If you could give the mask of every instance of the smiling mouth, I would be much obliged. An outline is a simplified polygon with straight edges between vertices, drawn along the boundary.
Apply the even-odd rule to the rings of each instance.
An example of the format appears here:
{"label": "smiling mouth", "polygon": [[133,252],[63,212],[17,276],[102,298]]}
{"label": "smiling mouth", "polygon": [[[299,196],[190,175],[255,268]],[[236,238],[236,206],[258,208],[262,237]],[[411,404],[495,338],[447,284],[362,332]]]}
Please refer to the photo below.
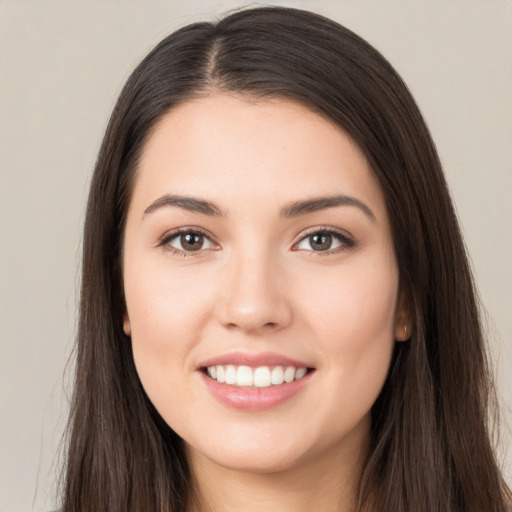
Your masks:
{"label": "smiling mouth", "polygon": [[212,379],[220,383],[224,383],[236,387],[265,388],[287,384],[301,379],[314,370],[313,368],[304,367],[282,366],[260,366],[255,368],[244,365],[215,365],[213,366],[203,367],[202,371]]}

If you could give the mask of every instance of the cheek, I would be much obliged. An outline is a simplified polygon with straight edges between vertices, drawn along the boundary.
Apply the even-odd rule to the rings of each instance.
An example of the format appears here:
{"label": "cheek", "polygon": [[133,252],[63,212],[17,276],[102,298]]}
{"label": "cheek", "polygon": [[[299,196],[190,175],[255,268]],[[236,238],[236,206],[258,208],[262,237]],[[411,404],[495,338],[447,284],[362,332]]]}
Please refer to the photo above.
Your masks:
{"label": "cheek", "polygon": [[398,295],[398,273],[393,258],[379,260],[377,263],[369,262],[359,265],[348,265],[342,269],[332,269],[322,274],[317,274],[316,279],[311,281],[308,287],[307,301],[303,306],[304,314],[309,321],[320,349],[325,358],[324,362],[343,384],[352,383],[355,390],[358,384],[364,388],[371,387],[377,388],[382,384],[387,373],[394,344],[394,331],[397,299]]}
{"label": "cheek", "polygon": [[369,266],[359,273],[356,267],[336,275],[317,276],[314,286],[309,287],[309,298],[303,311],[309,311],[309,328],[314,332],[321,363],[318,382],[322,399],[315,402],[315,414],[324,421],[318,428],[324,443],[335,442],[369,418],[369,413],[383,386],[388,373],[394,346],[394,323],[398,284],[398,277],[393,265],[387,270],[375,267],[373,272]]}
{"label": "cheek", "polygon": [[127,268],[125,272],[126,277],[124,282],[127,307],[131,327],[134,338],[140,338],[147,342],[155,345],[155,349],[164,350],[168,347],[170,338],[185,340],[191,338],[202,324],[206,312],[211,308],[214,292],[214,283],[209,278],[202,279],[199,271],[191,275],[190,271],[173,271],[166,267],[165,264],[155,264],[136,270]]}
{"label": "cheek", "polygon": [[187,272],[171,272],[163,265],[154,264],[138,269],[127,266],[125,270],[125,292],[128,316],[130,321],[132,346],[135,363],[139,376],[146,391],[155,404],[168,401],[170,396],[176,397],[180,384],[178,375],[184,371],[191,371],[193,366],[190,355],[201,340],[201,333],[213,304],[213,283],[209,280],[209,286],[199,286],[201,280],[199,275],[192,282]]}
{"label": "cheek", "polygon": [[318,320],[331,327],[341,327],[341,333],[347,328],[354,329],[362,334],[371,331],[380,332],[386,330],[392,334],[398,291],[398,274],[394,261],[386,259],[381,265],[361,264],[348,265],[340,269],[334,267],[322,272],[317,272],[313,278],[302,283],[303,289],[300,295],[304,298],[303,303],[313,320]]}

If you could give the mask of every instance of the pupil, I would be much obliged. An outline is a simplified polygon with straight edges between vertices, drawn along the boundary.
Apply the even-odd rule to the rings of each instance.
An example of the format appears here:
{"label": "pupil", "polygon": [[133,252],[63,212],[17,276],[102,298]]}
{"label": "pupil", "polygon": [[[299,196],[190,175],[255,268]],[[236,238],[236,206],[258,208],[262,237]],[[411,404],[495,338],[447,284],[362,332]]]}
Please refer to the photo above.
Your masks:
{"label": "pupil", "polygon": [[203,242],[203,235],[199,234],[189,233],[181,236],[181,245],[185,250],[194,251],[201,249]]}
{"label": "pupil", "polygon": [[311,247],[315,250],[328,250],[331,246],[332,240],[332,236],[324,233],[325,234],[318,234],[312,235],[311,240]]}

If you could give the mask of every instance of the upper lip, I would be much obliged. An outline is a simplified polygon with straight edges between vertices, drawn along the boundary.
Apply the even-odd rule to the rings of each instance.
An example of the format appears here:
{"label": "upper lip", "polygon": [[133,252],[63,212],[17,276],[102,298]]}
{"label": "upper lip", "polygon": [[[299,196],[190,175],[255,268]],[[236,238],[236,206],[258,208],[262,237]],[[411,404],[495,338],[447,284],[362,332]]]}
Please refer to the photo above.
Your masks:
{"label": "upper lip", "polygon": [[311,368],[311,365],[301,361],[280,354],[268,352],[255,354],[237,352],[220,355],[204,361],[198,365],[198,369],[219,365],[233,365],[238,366],[242,365],[251,367],[266,366],[289,366],[297,368]]}

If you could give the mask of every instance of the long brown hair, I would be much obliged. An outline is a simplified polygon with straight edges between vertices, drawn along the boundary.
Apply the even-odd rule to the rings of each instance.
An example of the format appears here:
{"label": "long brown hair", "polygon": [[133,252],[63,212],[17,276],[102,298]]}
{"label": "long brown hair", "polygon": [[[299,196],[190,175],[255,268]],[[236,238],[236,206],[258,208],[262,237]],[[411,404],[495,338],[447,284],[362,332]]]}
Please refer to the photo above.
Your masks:
{"label": "long brown hair", "polygon": [[71,407],[68,456],[64,475],[63,512],[142,512],[183,512],[190,494],[190,475],[181,440],[161,418],[143,391],[134,366],[130,340],[122,331],[124,305],[120,257],[122,249],[124,221],[142,147],[156,122],[174,106],[195,96],[220,91],[261,97],[287,97],[308,106],[341,126],[362,149],[379,182],[387,203],[402,286],[408,291],[414,318],[414,336],[409,342],[397,344],[388,378],[372,412],[371,450],[360,481],[358,510],[405,512],[505,512],[509,492],[495,461],[489,420],[492,409],[492,389],[472,277],[462,238],[436,150],[424,121],[410,93],[391,65],[370,44],[337,23],[312,13],[291,8],[269,7],[238,11],[215,23],[196,23],[180,29],[157,45],[130,76],[113,111],[99,154],[90,190],[84,234],[82,282],[74,396]]}

